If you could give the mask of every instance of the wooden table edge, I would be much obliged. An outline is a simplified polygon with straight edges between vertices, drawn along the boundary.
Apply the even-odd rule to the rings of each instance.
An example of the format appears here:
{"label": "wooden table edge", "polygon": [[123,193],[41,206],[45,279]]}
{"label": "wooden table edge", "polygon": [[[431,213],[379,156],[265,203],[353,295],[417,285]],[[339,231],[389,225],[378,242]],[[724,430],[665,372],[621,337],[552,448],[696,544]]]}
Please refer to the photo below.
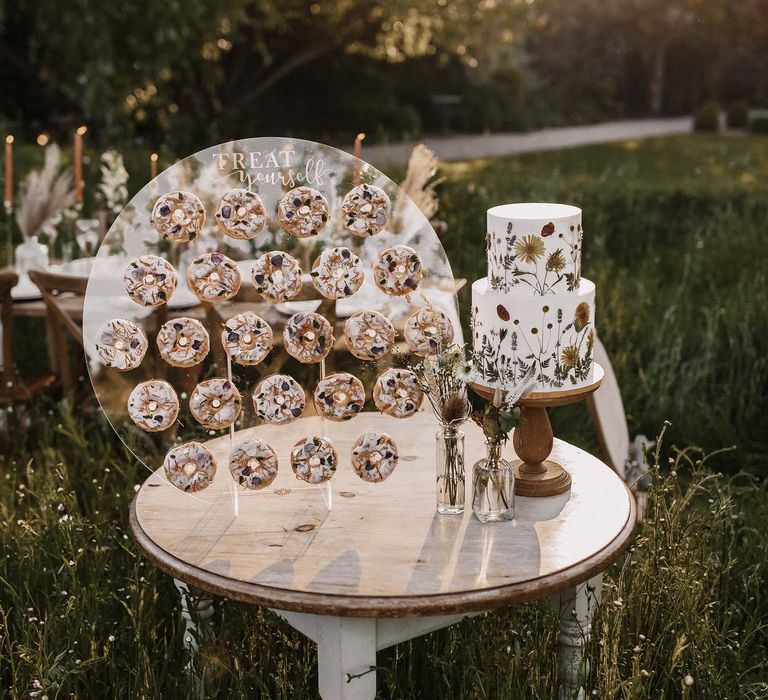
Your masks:
{"label": "wooden table edge", "polygon": [[604,570],[626,550],[631,540],[636,523],[636,502],[628,487],[623,484],[630,506],[628,517],[622,529],[612,541],[599,551],[563,570],[540,579],[532,579],[479,591],[411,596],[386,596],[378,597],[302,592],[240,581],[206,571],[178,559],[161,548],[142,529],[136,513],[137,494],[131,502],[129,524],[134,540],[149,560],[166,573],[191,585],[215,595],[238,601],[282,610],[347,617],[386,618],[421,617],[469,612],[480,612],[518,603],[527,602],[540,599],[581,583]]}

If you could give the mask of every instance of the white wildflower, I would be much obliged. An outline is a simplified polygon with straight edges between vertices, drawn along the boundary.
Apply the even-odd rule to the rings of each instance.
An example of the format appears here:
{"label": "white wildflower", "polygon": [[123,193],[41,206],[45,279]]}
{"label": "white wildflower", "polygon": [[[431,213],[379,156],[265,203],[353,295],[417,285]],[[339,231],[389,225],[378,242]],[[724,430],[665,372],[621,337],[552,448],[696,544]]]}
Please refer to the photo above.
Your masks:
{"label": "white wildflower", "polygon": [[101,181],[98,187],[106,208],[113,213],[120,213],[128,198],[127,184],[129,177],[121,154],[114,150],[107,150],[101,157]]}

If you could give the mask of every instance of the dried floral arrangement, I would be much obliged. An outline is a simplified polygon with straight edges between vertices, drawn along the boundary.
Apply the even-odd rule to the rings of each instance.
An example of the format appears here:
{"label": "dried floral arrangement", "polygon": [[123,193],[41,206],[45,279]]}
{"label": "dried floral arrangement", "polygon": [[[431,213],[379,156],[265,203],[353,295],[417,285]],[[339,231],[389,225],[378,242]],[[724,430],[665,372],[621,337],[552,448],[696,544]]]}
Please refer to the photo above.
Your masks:
{"label": "dried floral arrangement", "polygon": [[524,420],[520,407],[515,404],[532,392],[536,385],[535,371],[532,367],[517,382],[512,378],[497,387],[490,401],[471,389],[471,383],[480,382],[481,376],[477,369],[481,358],[465,346],[452,345],[440,349],[437,354],[424,357],[419,363],[410,366],[441,425],[445,427],[457,427],[470,418],[482,429],[487,441],[497,444],[506,441],[512,429],[523,424]]}
{"label": "dried floral arrangement", "polygon": [[401,191],[395,203],[393,213],[391,228],[393,233],[401,232],[403,225],[403,213],[409,200],[413,201],[427,218],[431,219],[437,212],[439,203],[436,188],[445,178],[434,179],[437,173],[438,159],[433,151],[423,144],[419,144],[413,150],[409,158],[406,175],[400,186]]}
{"label": "dried floral arrangement", "polygon": [[70,174],[61,171],[61,155],[59,147],[54,144],[46,148],[43,169],[31,171],[27,177],[22,188],[16,212],[17,223],[24,237],[28,238],[45,233],[52,237],[56,234],[55,226],[65,211],[75,203],[75,195]]}
{"label": "dried floral arrangement", "polygon": [[467,381],[469,370],[463,347],[452,345],[446,347],[439,347],[437,354],[425,356],[420,362],[411,365],[410,369],[416,377],[419,386],[427,398],[441,426],[441,442],[444,457],[442,463],[438,455],[438,501],[442,501],[449,509],[458,507],[463,511],[465,472],[463,442],[458,433],[458,429],[469,417],[471,409],[467,394]]}
{"label": "dried floral arrangement", "polygon": [[523,424],[525,420],[521,410],[517,403],[533,391],[536,385],[536,381],[534,368],[530,368],[526,374],[517,382],[512,382],[496,388],[491,401],[470,389],[470,401],[472,408],[470,417],[483,431],[487,442],[496,445],[506,442],[512,429]]}
{"label": "dried floral arrangement", "polygon": [[429,401],[433,411],[443,427],[457,427],[469,418],[471,408],[467,394],[467,381],[470,372],[463,346],[452,345],[446,348],[441,348],[436,355],[428,355],[419,362],[409,367],[416,376],[420,387]]}

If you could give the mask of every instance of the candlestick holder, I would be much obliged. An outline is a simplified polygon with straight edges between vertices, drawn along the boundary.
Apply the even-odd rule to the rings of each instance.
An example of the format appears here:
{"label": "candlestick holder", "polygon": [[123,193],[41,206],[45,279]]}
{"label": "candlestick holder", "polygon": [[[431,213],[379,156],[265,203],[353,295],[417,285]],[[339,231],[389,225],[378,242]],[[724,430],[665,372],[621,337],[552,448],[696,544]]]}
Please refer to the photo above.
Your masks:
{"label": "candlestick holder", "polygon": [[[534,392],[516,403],[521,409],[525,422],[513,431],[513,446],[519,459],[512,463],[515,472],[516,482],[515,491],[516,495],[537,497],[558,495],[568,490],[571,485],[571,476],[563,466],[557,462],[549,459],[553,445],[553,433],[547,408],[572,404],[583,400],[599,388],[604,376],[603,368],[595,362],[592,382],[586,386],[549,392]],[[493,397],[495,389],[479,384],[472,384],[472,388],[480,395],[489,400]]]}

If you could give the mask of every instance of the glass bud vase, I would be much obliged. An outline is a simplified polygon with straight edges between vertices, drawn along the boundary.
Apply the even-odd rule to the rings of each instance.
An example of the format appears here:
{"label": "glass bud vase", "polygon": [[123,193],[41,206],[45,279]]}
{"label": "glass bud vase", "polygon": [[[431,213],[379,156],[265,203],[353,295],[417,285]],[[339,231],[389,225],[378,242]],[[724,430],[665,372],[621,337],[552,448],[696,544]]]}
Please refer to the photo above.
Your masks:
{"label": "glass bud vase", "polygon": [[48,247],[40,242],[36,235],[25,238],[24,242],[17,246],[15,250],[15,262],[16,270],[19,275],[26,275],[30,269],[44,269],[49,265]]}
{"label": "glass bud vase", "polygon": [[443,427],[436,433],[436,509],[439,514],[463,514],[465,506],[464,434],[456,428],[449,427]]}
{"label": "glass bud vase", "polygon": [[511,520],[514,516],[515,497],[514,493],[515,485],[514,471],[511,465],[501,457],[501,444],[486,442],[487,452],[486,457],[478,461],[473,468],[473,501],[472,506],[474,515],[483,523]]}

